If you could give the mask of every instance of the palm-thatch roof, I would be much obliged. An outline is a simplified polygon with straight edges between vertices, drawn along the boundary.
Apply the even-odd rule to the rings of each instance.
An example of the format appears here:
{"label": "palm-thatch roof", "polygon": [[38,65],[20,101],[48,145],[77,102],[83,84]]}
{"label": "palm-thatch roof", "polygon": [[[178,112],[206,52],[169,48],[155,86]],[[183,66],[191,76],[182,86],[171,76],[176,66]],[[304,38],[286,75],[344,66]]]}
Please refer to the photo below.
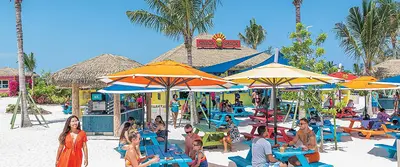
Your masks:
{"label": "palm-thatch roof", "polygon": [[376,65],[373,68],[375,76],[376,77],[380,79],[400,75],[400,67],[399,69],[400,64],[400,60],[399,59],[395,59],[393,60],[389,60]]}
{"label": "palm-thatch roof", "polygon": [[[259,51],[242,45],[240,49],[201,49],[196,47],[196,39],[212,39],[212,35],[208,34],[201,34],[194,38],[192,43],[192,47],[193,67],[198,68],[210,66],[248,56],[259,52]],[[171,60],[182,63],[187,64],[187,51],[183,43],[175,48],[163,54],[151,61],[151,63],[155,62],[159,62],[165,60]],[[251,67],[260,63],[270,57],[270,55],[263,53],[243,62],[235,66],[233,69],[241,69]]]}
{"label": "palm-thatch roof", "polygon": [[[20,75],[19,74],[19,73],[18,69],[6,67],[2,68],[0,68],[0,77],[16,76]],[[25,72],[25,76],[31,76],[32,74],[33,73],[27,72]]]}
{"label": "palm-thatch roof", "polygon": [[52,74],[52,80],[55,85],[62,87],[71,87],[72,83],[76,83],[82,88],[100,88],[106,86],[103,82],[100,81],[96,78],[103,76],[138,67],[143,65],[139,63],[126,57],[109,54],[103,54],[98,56],[77,64],[68,67],[60,70]]}

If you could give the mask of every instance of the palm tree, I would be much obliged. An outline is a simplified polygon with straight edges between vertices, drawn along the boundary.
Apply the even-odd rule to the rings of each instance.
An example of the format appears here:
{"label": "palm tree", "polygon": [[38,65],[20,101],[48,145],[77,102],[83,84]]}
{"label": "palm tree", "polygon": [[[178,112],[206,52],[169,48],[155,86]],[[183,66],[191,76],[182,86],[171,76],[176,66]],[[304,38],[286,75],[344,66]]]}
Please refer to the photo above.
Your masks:
{"label": "palm tree", "polygon": [[397,36],[399,35],[400,21],[399,22],[400,16],[400,6],[399,2],[396,2],[392,0],[380,0],[378,1],[380,5],[385,6],[392,11],[389,16],[390,18],[388,25],[389,31],[389,35],[391,43],[393,57],[396,57],[397,55],[397,51],[396,53],[397,47],[396,48],[397,40]]}
{"label": "palm tree", "polygon": [[[192,66],[192,43],[195,30],[199,33],[207,32],[213,25],[214,13],[219,2],[219,0],[177,0],[173,1],[169,0],[145,0],[153,12],[143,10],[127,11],[126,14],[132,23],[142,25],[160,32],[169,37],[176,39],[183,38],[184,43],[187,53],[188,65]],[[194,110],[194,94],[190,92],[191,103],[190,107]],[[196,116],[195,112],[191,112],[191,124],[193,124]]]}
{"label": "palm tree", "polygon": [[363,72],[362,67],[363,69],[362,65],[357,64],[359,63],[354,63],[353,66],[353,73],[358,76],[361,76],[362,74],[362,70]]}
{"label": "palm tree", "polygon": [[256,20],[254,18],[250,20],[250,26],[246,26],[245,31],[245,35],[244,35],[241,33],[238,35],[240,39],[241,40],[246,44],[252,48],[255,49],[257,49],[258,44],[259,45],[265,40],[266,36],[266,30],[260,25],[256,24]]}
{"label": "palm tree", "polygon": [[358,7],[353,7],[349,9],[349,14],[345,23],[336,23],[334,29],[336,31],[336,35],[340,41],[340,45],[344,50],[348,54],[353,57],[357,61],[361,59],[364,64],[365,75],[371,75],[373,62],[380,52],[381,53],[387,41],[387,37],[389,33],[388,23],[390,19],[390,15],[392,11],[386,6],[383,5],[377,8],[376,2],[372,0],[363,0],[362,6],[362,10]]}
{"label": "palm tree", "polygon": [[18,55],[19,75],[19,91],[21,99],[21,127],[28,127],[32,126],[27,110],[26,86],[25,83],[25,72],[24,68],[23,41],[22,22],[21,13],[21,6],[22,0],[14,0],[14,5],[16,13],[16,25],[17,39]]}
{"label": "palm tree", "polygon": [[292,2],[296,9],[296,24],[299,23],[301,23],[301,7],[303,0],[293,0],[293,2]]}
{"label": "palm tree", "polygon": [[34,53],[31,52],[29,55],[25,53],[24,54],[24,63],[26,71],[30,72],[31,74],[32,90],[33,93],[34,89],[34,71],[36,67],[36,60],[34,56]]}

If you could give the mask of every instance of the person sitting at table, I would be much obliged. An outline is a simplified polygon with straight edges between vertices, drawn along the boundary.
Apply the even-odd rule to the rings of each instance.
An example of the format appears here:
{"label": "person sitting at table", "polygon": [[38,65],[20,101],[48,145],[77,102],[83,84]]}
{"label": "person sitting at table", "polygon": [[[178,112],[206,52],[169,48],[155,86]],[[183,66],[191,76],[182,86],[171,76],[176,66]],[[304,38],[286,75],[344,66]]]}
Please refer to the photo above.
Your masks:
{"label": "person sitting at table", "polygon": [[227,132],[227,136],[223,137],[222,141],[224,146],[224,153],[228,152],[227,150],[229,146],[229,150],[232,151],[232,143],[235,143],[239,141],[240,139],[240,134],[238,128],[238,127],[233,124],[232,119],[230,115],[226,115],[225,117],[225,121],[227,122],[226,130]]}
{"label": "person sitting at table", "polygon": [[[140,145],[140,134],[136,132],[129,134],[129,141],[132,143],[130,144],[125,157],[125,167],[145,167],[150,166],[150,165],[159,161],[159,159],[158,155],[152,157],[150,156],[146,156],[146,157],[141,159],[140,154],[139,143]],[[143,162],[145,161],[150,158],[152,158],[151,159],[144,163]]]}
{"label": "person sitting at table", "polygon": [[284,163],[279,162],[278,160],[274,158],[272,152],[272,148],[279,147],[279,144],[273,146],[265,139],[268,135],[268,131],[266,130],[266,126],[259,126],[257,129],[259,136],[255,137],[252,141],[252,166],[255,167],[284,167],[288,166]]}
{"label": "person sitting at table", "polygon": [[121,135],[126,123],[129,123],[131,126],[134,122],[135,124],[135,119],[133,117],[129,117],[128,120],[122,123],[118,132],[118,135]]}
{"label": "person sitting at table", "polygon": [[160,120],[162,120],[162,117],[159,115],[157,115],[155,119],[154,120],[154,121],[148,123],[148,127],[151,131],[155,131],[155,130],[157,127],[157,122]]}
{"label": "person sitting at table", "polygon": [[195,155],[192,162],[188,164],[191,166],[189,167],[208,167],[208,164],[207,159],[203,151],[203,142],[199,139],[200,140],[195,140],[192,145],[193,147],[193,151],[195,151]]}
{"label": "person sitting at table", "polygon": [[127,134],[129,127],[130,129],[131,124],[129,122],[124,124],[123,125],[123,126],[122,130],[120,134],[118,149],[118,150],[121,154],[121,158],[125,157],[126,152],[127,148],[123,146],[125,146],[130,143],[129,142],[128,133]]}
{"label": "person sitting at table", "polygon": [[233,108],[231,104],[229,102],[226,106],[226,110],[225,108],[226,112],[232,113],[233,112]]}
{"label": "person sitting at table", "polygon": [[384,122],[388,122],[390,118],[390,117],[391,116],[386,113],[384,108],[380,108],[380,112],[377,114],[377,118],[381,121]]}
{"label": "person sitting at table", "polygon": [[[296,134],[292,141],[291,141],[287,144],[283,144],[283,146],[294,145],[299,141],[301,142],[301,146],[303,151],[312,150],[316,151],[315,152],[311,154],[306,154],[305,156],[307,160],[309,163],[318,162],[320,159],[320,155],[318,151],[317,143],[315,134],[309,127],[309,122],[306,118],[302,118],[299,123],[300,127],[300,128]],[[295,166],[298,166],[302,165],[296,156],[293,156],[289,158],[289,163]]]}
{"label": "person sitting at table", "polygon": [[185,132],[187,135],[185,137],[185,154],[194,159],[193,148],[193,144],[192,146],[193,141],[197,140],[201,140],[200,136],[198,134],[194,133],[193,132],[193,127],[189,124],[187,124],[184,128]]}
{"label": "person sitting at table", "polygon": [[161,118],[157,123],[157,127],[154,131],[157,135],[157,141],[161,142],[165,140],[166,135],[167,131],[165,127],[166,126],[163,120]]}

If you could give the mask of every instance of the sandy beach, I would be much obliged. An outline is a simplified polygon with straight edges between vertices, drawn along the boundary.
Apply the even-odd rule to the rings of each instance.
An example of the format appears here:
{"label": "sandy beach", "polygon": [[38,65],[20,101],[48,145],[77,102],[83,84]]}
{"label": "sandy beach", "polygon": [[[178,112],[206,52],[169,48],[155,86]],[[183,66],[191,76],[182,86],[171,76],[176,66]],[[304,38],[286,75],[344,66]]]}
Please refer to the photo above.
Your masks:
{"label": "sandy beach", "polygon": [[[58,143],[57,138],[63,127],[66,119],[68,115],[63,115],[61,106],[57,105],[45,105],[39,106],[53,113],[49,115],[45,115],[45,119],[49,122],[49,128],[43,127],[31,116],[31,119],[35,125],[29,128],[18,128],[11,130],[9,124],[12,115],[4,113],[6,106],[11,103],[15,103],[16,98],[0,98],[0,158],[1,166],[8,167],[47,167],[54,166]],[[334,152],[334,142],[329,142],[325,143],[324,150],[321,154],[321,161],[339,167],[356,166],[371,167],[375,166],[394,167],[398,163],[393,159],[386,158],[387,154],[384,150],[374,148],[374,144],[380,143],[385,144],[393,144],[394,138],[375,137],[370,140],[363,139],[354,135],[351,137],[345,137],[344,142],[338,143],[339,150]],[[89,136],[88,146],[89,152],[89,166],[124,166],[124,161],[114,149],[118,143],[117,138],[110,136]],[[238,155],[245,157],[249,149],[247,145],[240,143],[234,145],[234,152],[222,154],[222,147],[215,149],[204,149],[210,166],[235,166],[233,162],[229,161],[227,157]],[[171,132],[169,133],[170,141],[177,144],[183,148],[183,128],[174,129],[170,124],[169,128]],[[244,120],[239,127],[240,132],[249,132],[252,126],[245,126],[251,121],[246,118],[238,118]],[[338,120],[338,124],[342,126],[348,126],[349,121]],[[20,125],[20,115],[17,116],[16,126]],[[280,126],[290,126],[290,123],[281,123]]]}

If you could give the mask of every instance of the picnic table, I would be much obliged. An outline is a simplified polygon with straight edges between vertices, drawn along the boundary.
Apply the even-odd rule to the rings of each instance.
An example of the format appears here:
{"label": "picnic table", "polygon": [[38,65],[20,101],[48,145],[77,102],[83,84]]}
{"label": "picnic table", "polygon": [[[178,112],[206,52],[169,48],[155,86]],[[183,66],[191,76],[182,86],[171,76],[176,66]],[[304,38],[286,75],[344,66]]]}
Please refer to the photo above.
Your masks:
{"label": "picnic table", "polygon": [[[287,162],[290,157],[295,156],[298,158],[302,166],[303,167],[309,167],[313,166],[324,167],[332,167],[334,166],[321,162],[319,162],[309,163],[304,155],[306,154],[310,154],[316,152],[313,150],[302,151],[301,148],[295,148],[287,147],[284,152],[280,152],[279,148],[276,148],[272,149],[272,153],[275,157],[277,159],[283,162]],[[238,156],[229,157],[227,158],[235,162],[237,166],[246,167],[251,166],[252,155],[251,142],[248,141],[244,142],[244,143],[250,146],[249,152],[245,158]],[[274,143],[273,142],[267,139],[270,143]],[[242,165],[237,165],[239,164],[244,164]],[[278,143],[281,144],[283,143]]]}
{"label": "picnic table", "polygon": [[143,130],[140,130],[139,132],[142,139],[143,137],[144,145],[146,145],[146,140],[149,139],[153,144],[154,145],[159,145],[159,142],[157,140],[157,134],[149,130],[145,130],[147,129]]}
{"label": "picnic table", "polygon": [[217,126],[215,127],[219,127],[223,125],[227,125],[227,121],[226,123],[225,118],[226,115],[230,115],[231,117],[232,122],[237,126],[239,125],[241,121],[237,120],[234,116],[234,113],[231,113],[223,112],[219,114],[219,117],[221,118],[217,119],[213,119],[213,117],[210,121],[214,123]]}
{"label": "picnic table", "polygon": [[[350,133],[354,131],[359,133],[360,136],[365,136],[367,140],[368,138],[369,140],[372,135],[384,135],[388,132],[399,132],[395,130],[388,129],[385,124],[380,122],[380,120],[376,118],[372,118],[369,120],[364,120],[361,118],[354,118],[350,120],[350,124],[349,127],[342,127],[346,133]],[[355,128],[353,127],[355,122],[361,122],[361,127],[357,127]],[[372,127],[370,127],[370,126],[373,121]],[[381,130],[378,129],[382,128],[381,129]]]}
{"label": "picnic table", "polygon": [[[250,115],[249,118],[254,121],[255,120],[257,120],[261,122],[267,122],[267,117],[269,122],[274,120],[273,114],[274,116],[274,111],[272,110],[267,110],[263,108],[255,108],[257,109],[252,109],[255,110],[254,115]],[[283,121],[284,117],[285,116],[279,115],[277,115],[277,121]],[[258,115],[259,112],[263,113],[263,115]],[[276,111],[279,112],[279,111],[280,110]]]}
{"label": "picnic table", "polygon": [[[310,125],[310,126],[316,135],[317,142],[319,142],[321,138],[321,133],[323,133],[323,136],[324,140],[333,140],[334,138],[334,125],[322,125],[324,126],[316,125]],[[336,133],[337,141],[339,142],[341,141],[341,137],[343,136],[347,136],[349,135],[348,133],[338,132],[336,129]],[[341,126],[337,125],[335,126],[338,128]]]}
{"label": "picnic table", "polygon": [[[152,164],[151,167],[158,167],[163,165],[172,164],[177,164],[181,167],[189,167],[187,163],[192,162],[192,159],[182,151],[183,150],[174,144],[170,144],[169,146],[168,144],[168,151],[164,153],[164,149],[165,145],[157,145],[145,146],[145,153],[147,156],[158,155],[160,159],[161,160],[157,163]],[[168,157],[173,157],[173,159],[169,160],[165,159]]]}
{"label": "picnic table", "polygon": [[[245,138],[249,140],[257,136],[255,133],[256,129],[260,126],[266,126],[268,133],[267,139],[268,138],[273,138],[274,132],[274,126],[270,124],[267,125],[266,123],[258,123],[254,124],[248,124],[252,126],[252,129],[249,134],[245,132],[241,133]],[[277,137],[278,141],[283,142],[290,142],[293,138],[291,137],[286,134],[286,130],[288,130],[291,128],[282,127],[278,126],[277,129],[279,137]]]}
{"label": "picnic table", "polygon": [[196,124],[198,125],[194,125],[195,129],[194,133],[198,134],[199,132],[203,132],[204,134],[204,136],[200,136],[202,140],[203,144],[203,147],[212,146],[218,146],[223,144],[219,141],[225,136],[225,132],[221,131],[217,131],[217,129],[215,126],[211,126],[211,128],[208,127],[210,126],[203,124]]}

